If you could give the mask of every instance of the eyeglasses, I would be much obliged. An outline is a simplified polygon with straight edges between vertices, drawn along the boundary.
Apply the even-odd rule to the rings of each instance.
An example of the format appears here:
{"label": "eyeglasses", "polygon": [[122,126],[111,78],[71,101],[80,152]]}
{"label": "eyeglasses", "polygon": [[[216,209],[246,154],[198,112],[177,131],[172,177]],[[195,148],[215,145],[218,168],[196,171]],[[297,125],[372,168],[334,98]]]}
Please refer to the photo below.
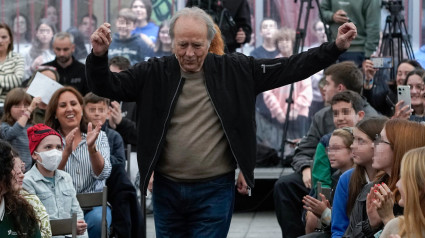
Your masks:
{"label": "eyeglasses", "polygon": [[326,147],[326,153],[328,154],[335,153],[341,150],[345,149],[349,149],[348,147],[344,146],[328,146],[330,147]]}
{"label": "eyeglasses", "polygon": [[380,134],[376,134],[374,142],[374,145],[377,146],[379,144],[383,143],[387,144],[391,146],[391,143],[387,141],[382,140],[381,136]]}
{"label": "eyeglasses", "polygon": [[410,88],[410,90],[413,90],[414,88],[419,91],[420,91],[424,90],[425,86],[424,84],[418,84],[412,85],[414,84],[408,84],[408,85]]}

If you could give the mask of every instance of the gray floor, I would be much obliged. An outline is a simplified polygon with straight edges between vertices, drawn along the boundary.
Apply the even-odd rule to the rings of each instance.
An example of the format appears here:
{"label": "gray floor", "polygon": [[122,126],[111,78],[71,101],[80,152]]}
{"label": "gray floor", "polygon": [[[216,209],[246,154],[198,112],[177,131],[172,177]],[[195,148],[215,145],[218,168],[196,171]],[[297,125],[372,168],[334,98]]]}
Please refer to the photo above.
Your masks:
{"label": "gray floor", "polygon": [[[228,238],[262,238],[266,237],[271,238],[277,238],[281,237],[281,231],[276,219],[274,211],[261,211],[259,212],[239,213],[235,213],[233,216],[228,236]],[[155,231],[153,219],[153,215],[148,215],[147,220],[147,238],[155,238]]]}

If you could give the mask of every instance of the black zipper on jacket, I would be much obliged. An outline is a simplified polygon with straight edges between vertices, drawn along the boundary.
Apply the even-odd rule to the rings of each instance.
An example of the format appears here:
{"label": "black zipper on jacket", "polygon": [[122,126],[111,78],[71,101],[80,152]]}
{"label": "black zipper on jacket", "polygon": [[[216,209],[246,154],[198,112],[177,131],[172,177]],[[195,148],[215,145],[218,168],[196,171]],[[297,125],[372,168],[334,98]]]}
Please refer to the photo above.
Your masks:
{"label": "black zipper on jacket", "polygon": [[164,122],[162,133],[159,141],[157,145],[153,159],[150,165],[149,166],[146,176],[144,179],[143,186],[144,191],[145,189],[146,180],[151,178],[147,178],[150,177],[149,172],[154,162],[157,158],[157,156],[159,149],[161,143],[164,137],[166,129],[166,125],[168,122],[170,117],[171,111],[174,105],[174,102],[176,98],[182,82],[182,78],[181,76],[178,85],[174,94],[169,108],[168,111],[166,119]]}
{"label": "black zipper on jacket", "polygon": [[263,69],[263,74],[267,73],[266,72],[266,68],[269,68],[277,66],[283,64],[281,62],[277,62],[279,63],[271,64],[272,65],[261,64],[261,66]]}
{"label": "black zipper on jacket", "polygon": [[[231,152],[235,159],[237,163],[238,164],[239,164],[238,160],[234,152],[229,138],[225,128],[223,124],[222,118],[220,116],[216,108],[213,100],[209,92],[206,80],[206,76],[205,75],[205,80],[204,84],[205,84],[206,91],[211,101],[213,107],[219,119],[223,129],[223,131],[229,144],[229,145]],[[249,194],[250,197],[251,195],[251,189],[249,185],[247,185],[247,189]],[[242,170],[239,171],[242,172]]]}

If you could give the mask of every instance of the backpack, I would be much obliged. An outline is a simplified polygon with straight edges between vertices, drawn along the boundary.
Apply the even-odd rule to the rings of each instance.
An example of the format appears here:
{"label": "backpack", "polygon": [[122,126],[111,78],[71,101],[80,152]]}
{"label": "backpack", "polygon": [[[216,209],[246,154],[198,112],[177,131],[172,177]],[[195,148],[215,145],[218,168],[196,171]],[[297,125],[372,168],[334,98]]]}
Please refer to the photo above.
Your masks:
{"label": "backpack", "polygon": [[214,21],[219,27],[224,41],[226,45],[230,45],[237,44],[235,39],[237,31],[238,31],[236,23],[230,13],[228,9],[223,6],[223,1],[219,0],[188,0],[187,5],[189,7],[194,6],[198,7],[202,9],[211,16]]}

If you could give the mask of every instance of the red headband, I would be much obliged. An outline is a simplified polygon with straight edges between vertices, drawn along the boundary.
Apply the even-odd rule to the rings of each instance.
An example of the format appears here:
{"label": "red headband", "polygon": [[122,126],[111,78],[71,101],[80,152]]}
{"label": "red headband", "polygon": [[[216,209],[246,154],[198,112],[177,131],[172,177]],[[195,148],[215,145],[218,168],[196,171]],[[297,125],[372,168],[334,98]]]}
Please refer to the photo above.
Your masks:
{"label": "red headband", "polygon": [[57,132],[51,128],[45,125],[40,123],[28,128],[27,133],[29,141],[29,147],[31,156],[39,144],[46,136],[50,135],[54,135],[58,136],[61,140],[61,144],[63,144],[62,138],[58,132]]}

